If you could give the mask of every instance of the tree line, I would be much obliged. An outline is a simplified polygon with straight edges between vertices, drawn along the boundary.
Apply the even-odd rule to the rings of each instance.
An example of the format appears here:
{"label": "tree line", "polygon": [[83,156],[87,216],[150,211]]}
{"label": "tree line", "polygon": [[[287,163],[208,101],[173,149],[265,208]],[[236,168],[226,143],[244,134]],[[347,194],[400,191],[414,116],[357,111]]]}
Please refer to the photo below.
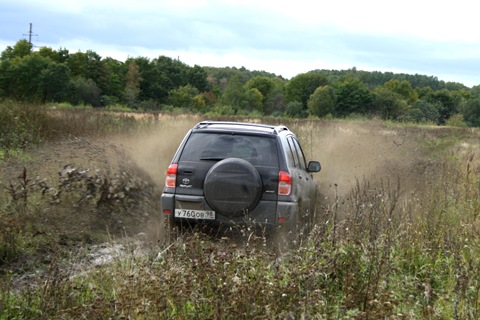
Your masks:
{"label": "tree line", "polygon": [[325,118],[367,117],[406,122],[462,125],[480,127],[480,85],[469,88],[460,83],[442,81],[433,76],[361,71],[354,68],[346,70],[315,70],[297,75],[289,80],[277,75],[263,71],[251,71],[244,68],[190,66],[178,60],[163,56],[153,59],[142,57],[129,58],[122,62],[109,57],[103,58],[93,51],[71,53],[66,49],[54,50],[45,46],[34,51],[28,41],[20,40],[13,47],[9,46],[0,54],[0,100],[9,99],[42,104],[54,102],[99,107],[122,105],[133,109],[171,111],[177,110],[207,114],[293,117],[298,118],[314,117]]}

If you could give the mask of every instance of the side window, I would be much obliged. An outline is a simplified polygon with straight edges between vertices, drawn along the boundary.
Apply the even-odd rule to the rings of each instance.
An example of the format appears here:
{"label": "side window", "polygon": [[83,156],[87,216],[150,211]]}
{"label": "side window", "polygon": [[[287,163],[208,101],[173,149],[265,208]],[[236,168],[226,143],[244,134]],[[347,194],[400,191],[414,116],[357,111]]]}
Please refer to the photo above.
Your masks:
{"label": "side window", "polygon": [[295,152],[294,146],[293,145],[289,137],[287,140],[287,144],[285,147],[286,154],[288,159],[287,160],[292,166],[297,167],[298,161],[294,156]]}
{"label": "side window", "polygon": [[296,151],[299,161],[299,166],[304,170],[306,170],[306,161],[304,156],[303,151],[300,146],[300,145],[296,139],[292,138]]}
{"label": "side window", "polygon": [[297,149],[298,149],[296,145],[297,144],[294,138],[293,137],[289,137],[288,140],[289,145],[294,158],[294,163],[295,167],[299,168],[303,168],[302,162],[302,158],[299,157],[299,153]]}

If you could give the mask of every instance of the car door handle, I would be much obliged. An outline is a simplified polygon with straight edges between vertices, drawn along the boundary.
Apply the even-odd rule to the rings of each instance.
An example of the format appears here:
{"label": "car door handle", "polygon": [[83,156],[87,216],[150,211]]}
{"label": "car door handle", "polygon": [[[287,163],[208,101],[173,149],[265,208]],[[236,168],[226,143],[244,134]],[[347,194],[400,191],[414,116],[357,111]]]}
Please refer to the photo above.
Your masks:
{"label": "car door handle", "polygon": [[183,175],[184,174],[190,175],[193,174],[195,170],[192,168],[184,168],[182,171]]}

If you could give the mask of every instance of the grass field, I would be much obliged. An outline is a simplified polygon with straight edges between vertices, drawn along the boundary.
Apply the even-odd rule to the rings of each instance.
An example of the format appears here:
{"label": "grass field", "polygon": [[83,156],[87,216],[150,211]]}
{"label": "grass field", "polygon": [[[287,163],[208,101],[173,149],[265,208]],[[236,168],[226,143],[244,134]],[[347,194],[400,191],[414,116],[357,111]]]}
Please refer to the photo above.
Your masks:
{"label": "grass field", "polygon": [[133,114],[74,109],[54,110],[43,107],[3,103],[0,107],[1,114],[0,201],[0,319],[106,319],[110,318],[155,319],[480,319],[480,132],[475,129],[404,125],[373,121],[258,119],[227,119],[285,124],[300,137],[307,158],[321,161],[322,171],[315,176],[319,185],[319,204],[315,228],[298,248],[286,250],[282,244],[271,242],[263,234],[248,229],[227,231],[211,235],[195,229],[172,242],[166,241],[159,200],[166,168],[181,139],[189,128],[202,119],[193,115]]}

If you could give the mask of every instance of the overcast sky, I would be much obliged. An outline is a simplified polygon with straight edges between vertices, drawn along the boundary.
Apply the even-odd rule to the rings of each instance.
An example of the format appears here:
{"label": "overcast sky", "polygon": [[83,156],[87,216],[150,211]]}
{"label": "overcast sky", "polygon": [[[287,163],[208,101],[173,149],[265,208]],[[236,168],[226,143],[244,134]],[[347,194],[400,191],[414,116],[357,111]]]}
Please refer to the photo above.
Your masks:
{"label": "overcast sky", "polygon": [[0,51],[22,39],[28,39],[29,23],[33,23],[32,43],[37,47],[46,46],[56,50],[64,48],[71,52],[93,50],[104,58],[110,57],[123,61],[129,57],[140,57],[156,58],[163,55],[179,59],[189,65],[246,68],[250,70],[264,70],[287,78],[316,69],[348,69],[354,67],[360,70],[429,75],[445,81],[461,82],[469,87],[480,84],[480,3],[474,0],[438,1],[412,0],[393,1],[379,0],[288,0],[138,0],[132,1],[106,0],[0,0]]}

